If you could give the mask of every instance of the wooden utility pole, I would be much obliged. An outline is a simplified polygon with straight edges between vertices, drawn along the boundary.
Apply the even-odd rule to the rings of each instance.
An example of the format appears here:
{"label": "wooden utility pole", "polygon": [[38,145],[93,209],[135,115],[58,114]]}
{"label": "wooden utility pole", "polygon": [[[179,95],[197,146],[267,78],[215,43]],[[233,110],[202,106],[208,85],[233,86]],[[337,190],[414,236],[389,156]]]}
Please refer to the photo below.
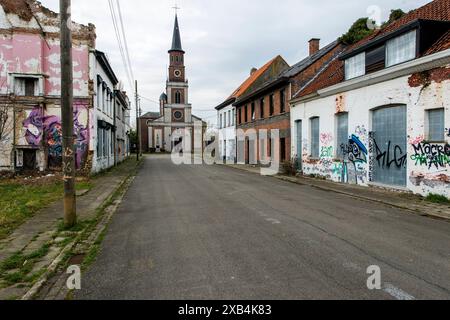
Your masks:
{"label": "wooden utility pole", "polygon": [[139,113],[138,98],[139,100],[138,91],[138,83],[136,79],[135,82],[135,96],[136,116],[136,135],[137,139],[136,144],[137,162],[138,160],[139,162],[141,149],[140,144],[140,135],[141,137],[140,130],[139,117]]}
{"label": "wooden utility pole", "polygon": [[72,26],[71,17],[71,0],[60,0],[60,39],[61,73],[61,114],[62,124],[63,146],[63,169],[64,191],[64,221],[66,227],[71,227],[75,225],[77,221],[76,208],[75,179],[75,158],[74,135],[73,110],[73,73],[72,50],[72,34],[71,30]]}

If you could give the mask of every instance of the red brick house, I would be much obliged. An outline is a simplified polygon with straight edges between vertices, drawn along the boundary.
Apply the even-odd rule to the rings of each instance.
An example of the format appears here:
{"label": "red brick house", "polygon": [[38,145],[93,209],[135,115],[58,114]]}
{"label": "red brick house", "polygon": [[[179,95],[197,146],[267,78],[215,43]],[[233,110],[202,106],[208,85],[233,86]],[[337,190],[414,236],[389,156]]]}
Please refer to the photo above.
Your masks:
{"label": "red brick house", "polygon": [[270,138],[270,130],[279,129],[279,160],[283,162],[291,159],[291,142],[290,99],[294,95],[312,80],[320,69],[342,51],[343,47],[336,41],[320,49],[320,39],[312,39],[309,43],[310,52],[309,56],[291,67],[279,56],[269,62],[270,67],[266,72],[265,76],[261,77],[248,93],[237,99],[235,103],[237,119],[237,128],[246,131],[253,129],[258,133],[262,130],[268,130],[268,136],[267,143],[262,147],[263,140],[258,139],[256,158],[248,156],[253,153],[254,144],[247,139],[244,143],[245,157],[245,162],[255,164],[268,157],[273,158],[273,143]]}

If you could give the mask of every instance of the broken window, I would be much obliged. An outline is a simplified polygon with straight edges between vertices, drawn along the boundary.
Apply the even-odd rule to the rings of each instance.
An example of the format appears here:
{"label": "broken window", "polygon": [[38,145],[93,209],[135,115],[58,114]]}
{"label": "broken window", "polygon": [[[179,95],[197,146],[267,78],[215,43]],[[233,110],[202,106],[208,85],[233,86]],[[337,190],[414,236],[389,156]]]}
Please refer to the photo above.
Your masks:
{"label": "broken window", "polygon": [[16,77],[14,81],[14,93],[18,96],[37,96],[38,94],[38,80],[37,78],[27,77]]}
{"label": "broken window", "polygon": [[269,115],[272,116],[274,115],[274,94],[271,94],[269,98],[270,98],[269,101]]}
{"label": "broken window", "polygon": [[280,113],[285,113],[286,100],[285,91],[283,88],[280,92]]}

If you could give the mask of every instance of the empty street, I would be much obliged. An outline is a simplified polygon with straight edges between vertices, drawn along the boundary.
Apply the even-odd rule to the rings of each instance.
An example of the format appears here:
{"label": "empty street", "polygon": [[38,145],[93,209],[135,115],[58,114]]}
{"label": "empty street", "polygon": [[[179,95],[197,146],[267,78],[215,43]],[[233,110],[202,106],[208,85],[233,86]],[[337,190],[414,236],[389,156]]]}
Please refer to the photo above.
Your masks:
{"label": "empty street", "polygon": [[[307,186],[294,184],[223,166],[175,166],[168,156],[148,156],[113,218],[97,259],[82,277],[82,290],[75,294],[78,299],[345,299],[450,299],[450,226],[448,222],[419,216],[406,211]],[[368,266],[378,266],[381,271],[381,289],[368,290]]]}

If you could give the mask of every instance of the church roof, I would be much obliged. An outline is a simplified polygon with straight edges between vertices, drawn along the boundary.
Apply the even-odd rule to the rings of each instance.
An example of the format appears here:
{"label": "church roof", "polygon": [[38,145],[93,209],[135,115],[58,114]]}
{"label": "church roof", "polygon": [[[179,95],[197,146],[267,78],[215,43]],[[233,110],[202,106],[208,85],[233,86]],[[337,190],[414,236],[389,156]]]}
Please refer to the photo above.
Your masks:
{"label": "church roof", "polygon": [[141,118],[145,118],[156,119],[160,117],[161,116],[159,112],[148,112],[142,116],[141,117]]}
{"label": "church roof", "polygon": [[180,32],[178,20],[177,14],[175,17],[174,31],[173,32],[172,46],[169,52],[175,51],[179,51],[184,52],[182,48]]}

